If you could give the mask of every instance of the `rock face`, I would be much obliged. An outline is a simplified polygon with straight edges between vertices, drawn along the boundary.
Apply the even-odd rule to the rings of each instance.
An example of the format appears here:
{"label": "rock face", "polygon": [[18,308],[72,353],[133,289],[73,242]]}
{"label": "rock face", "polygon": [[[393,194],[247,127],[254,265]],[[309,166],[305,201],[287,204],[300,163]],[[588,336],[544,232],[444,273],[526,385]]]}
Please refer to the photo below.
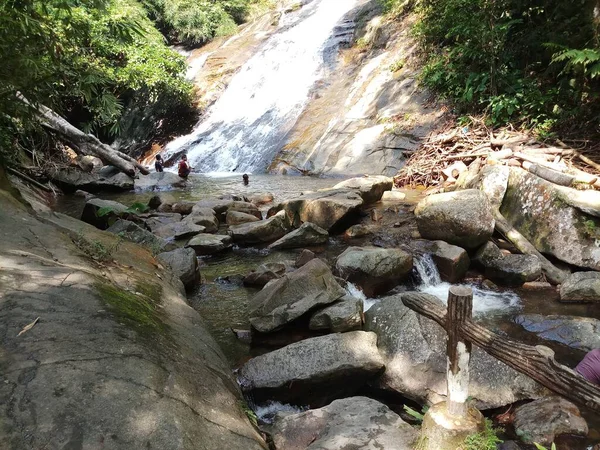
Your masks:
{"label": "rock face", "polygon": [[156,258],[158,261],[170,269],[181,281],[188,290],[196,286],[200,280],[200,274],[196,254],[194,250],[190,248],[182,248],[171,251],[158,254]]}
{"label": "rock face", "polygon": [[240,369],[239,375],[243,391],[251,392],[255,399],[276,399],[280,401],[301,404],[309,404],[313,407],[321,406],[336,398],[352,394],[368,380],[380,373],[384,366],[376,346],[376,334],[360,331],[334,334],[307,339],[252,359]]}
{"label": "rock face", "polygon": [[198,234],[187,243],[186,247],[192,248],[198,256],[212,255],[230,249],[232,245],[231,237],[226,235]]}
{"label": "rock face", "polygon": [[[378,387],[400,393],[418,402],[434,404],[444,400],[447,392],[446,379],[446,333],[437,323],[418,314],[403,305],[400,294],[383,299],[366,312],[364,329],[375,332],[378,336],[378,347],[384,359],[386,370],[377,383]],[[542,387],[529,378],[515,371],[478,348],[474,346],[470,363],[470,375],[469,394],[475,401],[477,408],[484,409],[499,407],[521,400],[541,397],[546,392]],[[427,296],[434,301],[439,301],[435,297]]]}
{"label": "rock face", "polygon": [[328,330],[332,332],[343,332],[356,330],[362,328],[363,304],[363,300],[347,295],[335,303],[320,310],[313,314],[309,323],[309,329],[314,330]]}
{"label": "rock face", "polygon": [[329,233],[325,230],[318,226],[309,222],[306,222],[299,228],[287,234],[275,242],[269,245],[269,249],[280,249],[299,248],[308,246],[326,244],[329,238]]}
{"label": "rock face", "polygon": [[357,191],[362,198],[365,204],[371,204],[380,200],[386,191],[391,191],[393,184],[393,178],[382,176],[365,176],[367,177],[354,178],[341,182],[334,186],[334,189],[352,189]]}
{"label": "rock face", "polygon": [[106,230],[123,238],[144,246],[156,254],[164,251],[173,249],[174,245],[167,242],[163,239],[142,228],[135,223],[130,221],[119,219]]}
{"label": "rock face", "polygon": [[550,445],[554,440],[556,436],[563,434],[570,434],[583,436],[587,436],[588,432],[588,427],[586,422],[581,416],[579,409],[572,403],[560,397],[553,396],[540,399],[516,408],[514,414],[514,426],[516,434],[525,442],[531,444],[535,442],[542,445]]}
{"label": "rock face", "polygon": [[103,200],[96,198],[92,198],[86,202],[82,213],[81,220],[98,228],[105,230],[120,217],[124,216],[126,213],[127,207],[124,205],[115,201]]}
{"label": "rock face", "polygon": [[336,260],[335,269],[337,274],[343,279],[359,286],[368,297],[386,292],[397,285],[410,274],[413,266],[413,260],[411,255],[399,249],[385,249],[374,247],[349,247]]}
{"label": "rock face", "polygon": [[543,339],[558,342],[573,348],[588,352],[596,348],[600,348],[600,320],[592,318],[571,316],[551,315],[546,316],[538,314],[526,314],[515,317],[515,322],[520,325],[526,330],[534,333]]}
{"label": "rock face", "polygon": [[[0,258],[2,262],[2,288],[0,294],[0,328],[2,336],[0,399],[0,448],[5,449],[100,449],[128,450],[135,448],[177,449],[202,447],[212,450],[235,449],[261,450],[267,448],[239,406],[242,399],[225,357],[203,324],[201,317],[186,303],[181,284],[170,272],[157,268],[153,256],[145,249],[126,240],[115,247],[118,237],[61,214],[46,213],[41,221],[0,188],[0,228],[12,238],[0,240]],[[89,240],[115,249],[112,256],[117,263],[102,267],[80,250],[74,236],[81,232]],[[19,332],[37,317],[41,317],[35,326],[18,337]],[[27,255],[16,249],[27,249]]]}
{"label": "rock face", "polygon": [[574,196],[577,191],[565,188],[558,189],[555,185],[519,168],[511,168],[508,187],[502,206],[501,211],[508,221],[543,254],[549,254],[565,262],[581,267],[600,270],[600,249],[597,245],[600,238],[600,219],[586,214],[563,200],[572,190]]}
{"label": "rock face", "polygon": [[253,271],[244,278],[243,282],[245,286],[249,286],[264,287],[269,281],[281,278],[286,272],[286,266],[282,263],[267,263],[260,266],[254,271]]}
{"label": "rock face", "polygon": [[511,286],[519,286],[527,282],[534,281],[541,276],[541,264],[538,258],[534,255],[518,255],[514,254],[504,255],[494,243],[488,242],[478,250],[474,258],[474,263],[485,269],[485,276],[496,283]]}
{"label": "rock face", "polygon": [[268,219],[239,225],[230,227],[229,233],[234,242],[245,245],[272,242],[284,236],[290,230],[284,213],[279,213]]}
{"label": "rock face", "polygon": [[483,192],[473,189],[468,190],[431,195],[419,202],[415,210],[419,232],[423,238],[433,240],[441,240],[468,249],[474,249],[488,241],[491,237],[494,230],[495,221],[489,201]]}
{"label": "rock face", "polygon": [[89,173],[76,169],[57,169],[49,172],[50,178],[66,191],[74,191],[79,189],[91,192],[95,192],[100,190],[109,191],[119,191],[130,190],[134,188],[134,180],[126,174],[119,172],[110,174],[109,176],[105,176],[97,171]]}
{"label": "rock face", "polygon": [[277,416],[272,430],[274,446],[278,450],[307,450],[380,449],[411,450],[418,436],[418,431],[410,425],[405,422],[385,405],[367,397],[353,397],[334,401],[326,407],[293,415]]}
{"label": "rock face", "polygon": [[596,272],[576,272],[569,276],[561,286],[560,291],[560,302],[589,302],[596,303],[600,302],[600,274]]}
{"label": "rock face", "polygon": [[285,275],[280,279],[268,284],[264,289],[251,299],[249,307],[250,324],[257,330],[261,332],[268,332],[273,331],[294,320],[316,307],[330,304],[343,297],[347,292],[338,284],[330,270],[325,263],[318,259],[313,259],[296,271]]}
{"label": "rock face", "polygon": [[167,190],[175,188],[185,187],[186,181],[173,172],[156,172],[148,175],[141,175],[135,179],[134,186],[136,190],[145,191],[151,190],[152,191],[158,191]]}
{"label": "rock face", "polygon": [[418,241],[417,247],[418,247],[430,254],[440,274],[441,279],[451,283],[455,283],[463,279],[470,265],[470,259],[467,252],[463,248],[449,244],[443,241]]}
{"label": "rock face", "polygon": [[356,191],[344,189],[335,189],[307,194],[297,198],[284,201],[277,206],[270,209],[268,215],[270,216],[280,211],[284,211],[290,223],[296,228],[305,222],[310,222],[320,227],[329,231],[349,220],[358,213],[359,209],[364,203],[363,199]]}
{"label": "rock face", "polygon": [[230,210],[226,215],[226,221],[227,225],[237,225],[254,222],[261,220],[254,215],[242,212]]}

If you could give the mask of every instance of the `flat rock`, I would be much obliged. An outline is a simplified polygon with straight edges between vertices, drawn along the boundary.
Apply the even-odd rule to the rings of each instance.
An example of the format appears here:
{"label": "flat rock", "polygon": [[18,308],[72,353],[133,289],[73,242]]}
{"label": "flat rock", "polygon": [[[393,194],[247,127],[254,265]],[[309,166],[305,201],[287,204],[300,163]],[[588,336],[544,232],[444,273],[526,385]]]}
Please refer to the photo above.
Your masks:
{"label": "flat rock", "polygon": [[600,303],[600,273],[596,272],[577,272],[570,275],[561,286],[560,291],[560,302],[567,302]]}
{"label": "flat rock", "polygon": [[104,230],[106,229],[119,218],[126,216],[128,207],[115,201],[104,200],[97,198],[93,198],[88,200],[87,200],[82,213],[81,220],[98,228]]}
{"label": "flat rock", "polygon": [[153,254],[157,254],[161,252],[172,250],[174,246],[163,239],[144,229],[135,223],[127,220],[119,219],[105,231],[107,231],[115,234],[123,238],[144,246],[148,248]]}
{"label": "flat rock", "polygon": [[181,281],[188,290],[196,286],[200,280],[200,273],[196,254],[194,250],[190,248],[180,248],[175,250],[158,254],[156,258],[159,262],[170,269]]}
{"label": "flat rock", "polygon": [[136,190],[145,191],[159,191],[185,187],[186,181],[175,173],[169,172],[156,172],[146,175],[139,175],[139,177],[135,179],[134,186]]}
{"label": "flat rock", "polygon": [[413,444],[418,437],[418,431],[413,427],[405,422],[385,405],[367,397],[353,397],[344,399],[336,400],[329,405],[319,409],[306,411],[299,414],[285,415],[277,415],[272,430],[273,442],[276,450],[362,450],[377,449],[410,450],[414,448]]}
{"label": "flat rock", "polygon": [[496,283],[511,286],[520,286],[527,282],[536,281],[541,275],[541,264],[539,260],[535,255],[515,254],[503,254],[497,246],[493,242],[488,242],[479,249],[473,259],[473,262],[484,269],[485,276]]}
{"label": "flat rock", "polygon": [[287,234],[275,242],[269,245],[269,249],[280,249],[299,248],[308,246],[326,244],[329,238],[329,233],[322,228],[310,222],[306,222],[297,229]]}
{"label": "flat rock", "polygon": [[167,239],[181,240],[182,239],[188,239],[198,234],[206,232],[206,227],[187,221],[176,222],[170,223],[154,229],[153,233],[162,238]]}
{"label": "flat rock", "polygon": [[256,222],[261,220],[254,215],[239,211],[229,210],[226,215],[226,224],[231,226],[232,225],[238,225],[252,222]]}
{"label": "flat rock", "polygon": [[356,330],[362,328],[363,304],[363,300],[347,295],[336,302],[314,313],[311,318],[309,324],[309,329],[314,330],[328,330],[332,332],[343,332]]}
{"label": "flat rock", "polygon": [[600,320],[592,318],[561,315],[522,314],[516,317],[514,321],[528,331],[537,334],[541,339],[558,342],[567,346],[587,352],[600,347]]}
{"label": "flat rock", "polygon": [[393,184],[393,178],[382,176],[365,176],[367,177],[354,178],[346,180],[334,186],[334,189],[352,189],[357,191],[362,198],[365,205],[374,203],[380,200],[386,191],[391,191]]}
{"label": "flat rock", "polygon": [[474,189],[430,195],[418,203],[415,212],[419,233],[423,238],[431,240],[441,240],[468,249],[474,249],[482,245],[490,239],[494,230],[495,222],[490,203],[486,195],[481,191]]}
{"label": "flat rock", "polygon": [[[401,297],[407,293],[384,298],[366,312],[364,329],[376,333],[378,337],[377,345],[384,359],[387,371],[374,383],[375,387],[401,394],[421,404],[434,404],[445,400],[447,392],[446,367],[446,344],[447,334],[438,324],[404,306]],[[470,363],[469,396],[474,399],[476,408],[487,409],[508,405],[521,400],[537,398],[546,394],[545,389],[527,376],[521,374],[474,346]],[[430,300],[442,304],[437,298],[430,295],[410,293],[425,296]]]}
{"label": "flat rock", "polygon": [[263,287],[270,281],[281,278],[285,274],[287,269],[285,264],[281,263],[267,263],[260,266],[255,270],[250,273],[244,278],[243,282],[245,286]]}
{"label": "flat rock", "polygon": [[249,309],[250,322],[255,329],[261,332],[271,332],[298,318],[312,309],[316,307],[330,304],[346,295],[346,291],[338,284],[328,266],[322,261],[318,259],[313,259],[296,271],[286,274],[280,279],[271,282],[250,300]]}
{"label": "flat rock", "polygon": [[234,242],[245,245],[272,242],[284,236],[289,230],[289,226],[285,214],[281,212],[268,219],[229,227],[229,233]]}
{"label": "flat rock", "polygon": [[374,247],[349,247],[336,259],[335,270],[337,275],[347,281],[359,286],[368,298],[386,292],[396,286],[412,272],[413,260],[411,255],[399,249],[386,249]]}
{"label": "flat rock", "polygon": [[182,220],[182,216],[180,214],[168,213],[162,213],[157,212],[153,213],[143,214],[139,216],[144,222],[147,228],[152,232],[158,229],[167,225],[180,222]]}
{"label": "flat rock", "polygon": [[227,235],[221,235],[207,234],[198,234],[187,243],[186,246],[195,250],[196,254],[199,256],[212,255],[230,249],[232,245],[231,237]]}
{"label": "flat rock", "polygon": [[251,359],[240,369],[239,374],[242,390],[249,392],[258,400],[265,399],[275,399],[279,401],[315,406],[321,406],[336,398],[350,395],[383,370],[384,365],[376,346],[376,334],[359,331],[345,333],[338,333],[304,340],[266,354]]}
{"label": "flat rock", "polygon": [[134,179],[124,173],[118,171],[107,176],[99,172],[94,172],[88,173],[75,168],[69,168],[65,169],[55,169],[49,171],[49,177],[60,186],[63,190],[68,191],[82,190],[91,192],[104,191],[126,191],[134,188]]}
{"label": "flat rock", "polygon": [[531,444],[535,442],[541,445],[549,445],[554,441],[556,437],[562,434],[567,434],[583,436],[587,436],[588,432],[588,427],[577,406],[563,398],[557,396],[553,396],[536,400],[530,403],[517,407],[514,413],[514,424],[515,431],[522,441],[526,443]]}

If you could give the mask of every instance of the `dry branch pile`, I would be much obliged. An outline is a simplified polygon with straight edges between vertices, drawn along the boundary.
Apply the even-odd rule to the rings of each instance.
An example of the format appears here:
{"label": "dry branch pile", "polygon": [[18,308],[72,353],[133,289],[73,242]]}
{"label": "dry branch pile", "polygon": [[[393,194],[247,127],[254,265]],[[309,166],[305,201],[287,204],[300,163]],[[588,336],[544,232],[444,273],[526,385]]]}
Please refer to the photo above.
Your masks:
{"label": "dry branch pile", "polygon": [[[448,188],[460,183],[459,179],[464,172],[476,173],[486,164],[501,164],[521,167],[547,180],[560,185],[588,189],[593,188],[600,189],[600,164],[593,160],[600,160],[600,143],[583,140],[579,141],[555,141],[553,146],[539,142],[531,135],[506,128],[496,135],[480,121],[475,121],[470,127],[450,127],[444,133],[431,136],[411,156],[395,178],[396,186],[414,188],[418,186]],[[569,147],[565,142],[575,145]]]}

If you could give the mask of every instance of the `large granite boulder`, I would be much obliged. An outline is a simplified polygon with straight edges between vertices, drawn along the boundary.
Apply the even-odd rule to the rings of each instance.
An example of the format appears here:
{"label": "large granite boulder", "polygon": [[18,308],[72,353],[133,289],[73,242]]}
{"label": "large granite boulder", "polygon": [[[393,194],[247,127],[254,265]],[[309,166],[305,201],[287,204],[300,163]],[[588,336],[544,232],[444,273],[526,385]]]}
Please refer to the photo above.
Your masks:
{"label": "large granite boulder", "polygon": [[418,430],[405,422],[385,405],[370,398],[364,397],[353,397],[344,399],[336,400],[329,405],[319,409],[306,411],[298,414],[284,415],[277,415],[271,431],[274,445],[276,450],[338,450],[351,449],[358,450],[377,449],[410,450],[414,448],[413,443],[418,439]]}
{"label": "large granite boulder", "polygon": [[343,332],[356,330],[362,328],[363,306],[363,300],[347,295],[336,302],[314,313],[311,318],[309,324],[309,329],[314,330],[327,330],[333,332]]}
{"label": "large granite boulder", "polygon": [[282,263],[267,263],[260,266],[244,277],[243,282],[245,286],[263,287],[270,281],[281,278],[287,271],[286,265]]}
{"label": "large granite boulder", "polygon": [[467,252],[463,248],[449,244],[444,241],[430,241],[420,240],[415,243],[416,248],[430,255],[438,270],[441,279],[451,283],[455,283],[463,279],[470,266],[471,262]]}
{"label": "large granite boulder", "polygon": [[198,256],[203,256],[216,254],[232,248],[232,241],[230,236],[226,235],[220,235],[201,233],[192,238],[185,246],[194,249]]}
{"label": "large granite boulder", "polygon": [[530,444],[537,443],[541,445],[551,445],[557,436],[564,434],[577,435],[585,437],[588,433],[588,427],[577,406],[562,397],[552,396],[534,401],[516,408],[514,414],[514,430],[523,442]]}
{"label": "large granite boulder", "polygon": [[322,261],[318,259],[313,259],[296,271],[286,274],[280,279],[271,282],[250,300],[249,309],[250,324],[257,330],[261,332],[271,332],[297,319],[314,308],[332,303],[346,295],[346,291],[338,284],[328,266]]}
{"label": "large granite boulder", "polygon": [[175,173],[169,172],[156,172],[145,175],[140,175],[135,179],[134,184],[135,189],[141,191],[159,191],[185,187],[186,184],[186,180],[180,177]]}
{"label": "large granite boulder", "polygon": [[393,178],[382,176],[364,176],[366,177],[354,178],[343,181],[334,186],[334,189],[349,189],[356,190],[362,198],[365,204],[370,204],[380,201],[385,191],[391,191],[393,184]]}
{"label": "large granite boulder", "polygon": [[508,188],[501,209],[502,213],[511,224],[543,254],[548,254],[572,265],[596,270],[600,270],[600,248],[598,244],[600,237],[600,218],[585,213],[565,201],[571,194],[576,197],[578,190],[562,188],[522,169],[511,167]]}
{"label": "large granite boulder", "polygon": [[367,297],[371,297],[386,292],[396,286],[410,275],[413,265],[413,260],[411,255],[399,249],[386,249],[374,247],[348,247],[337,259],[335,265],[336,275],[360,287]]}
{"label": "large granite boulder", "polygon": [[474,189],[431,195],[419,202],[415,210],[419,233],[423,238],[431,240],[441,240],[468,249],[474,249],[488,241],[493,234],[495,222],[490,202],[484,192]]}
{"label": "large granite boulder", "polygon": [[174,249],[174,245],[146,230],[135,223],[127,220],[119,219],[105,231],[113,233],[123,238],[144,246],[149,249],[152,253],[156,254]]}
{"label": "large granite boulder", "polygon": [[282,249],[299,248],[316,245],[326,244],[329,238],[329,233],[322,228],[309,222],[306,222],[297,229],[287,234],[275,242],[269,245],[269,249]]}
{"label": "large granite boulder", "polygon": [[248,392],[258,401],[270,399],[315,407],[323,406],[334,399],[350,395],[383,370],[384,364],[376,346],[377,338],[375,334],[361,331],[354,331],[347,333],[338,333],[304,340],[266,354],[251,359],[239,370],[239,379],[243,391]]}
{"label": "large granite boulder", "polygon": [[484,269],[485,276],[496,283],[511,286],[520,286],[527,282],[534,281],[538,279],[541,275],[541,265],[540,261],[535,255],[517,254],[503,254],[497,246],[493,242],[488,242],[478,250],[473,260],[474,263]]}
{"label": "large granite boulder", "polygon": [[[446,365],[446,333],[437,323],[409,309],[402,303],[401,294],[385,298],[370,308],[365,314],[365,330],[375,332],[378,337],[378,347],[384,359],[386,370],[376,383],[377,387],[401,394],[420,403],[434,404],[444,400],[447,394]],[[546,393],[545,389],[528,377],[521,374],[474,346],[471,356],[469,394],[474,399],[476,408],[486,409],[504,406],[525,399],[538,398]],[[437,298],[426,294],[418,294],[427,296],[430,300],[441,303]]]}
{"label": "large granite boulder", "polygon": [[600,347],[600,320],[594,318],[558,315],[524,314],[516,317],[514,321],[528,331],[537,334],[541,339],[558,342],[573,348],[587,352]]}
{"label": "large granite boulder", "polygon": [[235,243],[245,245],[271,242],[277,240],[285,235],[289,230],[289,224],[284,213],[281,212],[268,219],[229,227],[229,233]]}
{"label": "large granite boulder", "polygon": [[479,189],[486,194],[493,209],[499,209],[501,205],[508,187],[508,180],[510,171],[509,167],[497,164],[493,165],[486,165],[481,171],[479,179],[476,184]]}
{"label": "large granite boulder", "polygon": [[181,281],[188,290],[196,286],[200,280],[200,275],[197,257],[195,251],[190,248],[180,248],[175,250],[158,254],[156,258],[159,262],[171,270]]}
{"label": "large granite boulder", "polygon": [[596,272],[577,272],[570,275],[561,286],[560,291],[560,302],[567,302],[600,303],[600,273]]}
{"label": "large granite boulder", "polygon": [[113,173],[108,176],[104,176],[101,172],[95,171],[89,173],[73,168],[62,168],[60,169],[51,169],[48,173],[50,178],[60,187],[66,191],[84,190],[89,192],[106,191],[126,191],[134,188],[134,179],[124,173],[120,172]]}
{"label": "large granite boulder", "polygon": [[197,225],[205,227],[205,233],[217,233],[219,226],[219,221],[217,215],[213,209],[209,208],[198,208],[194,207],[191,214],[185,217],[184,221]]}
{"label": "large granite boulder", "polygon": [[306,194],[294,199],[287,200],[274,207],[269,210],[268,216],[271,216],[281,211],[284,211],[290,223],[296,228],[305,222],[310,222],[320,227],[329,231],[338,228],[348,221],[353,219],[358,213],[364,202],[362,198],[356,191],[344,189],[334,189]]}
{"label": "large granite boulder", "polygon": [[249,201],[256,206],[266,205],[267,204],[272,203],[274,199],[274,195],[271,193],[258,193],[249,197]]}
{"label": "large granite boulder", "polygon": [[82,213],[81,220],[98,228],[104,230],[114,223],[117,219],[128,215],[127,211],[128,207],[116,201],[104,200],[97,198],[91,198],[86,203]]}

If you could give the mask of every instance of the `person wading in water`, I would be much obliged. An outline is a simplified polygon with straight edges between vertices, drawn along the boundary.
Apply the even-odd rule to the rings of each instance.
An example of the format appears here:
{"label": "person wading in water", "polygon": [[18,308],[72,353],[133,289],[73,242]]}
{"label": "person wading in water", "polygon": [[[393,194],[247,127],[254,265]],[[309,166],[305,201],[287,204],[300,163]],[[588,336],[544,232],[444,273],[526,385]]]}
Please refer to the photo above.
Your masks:
{"label": "person wading in water", "polygon": [[163,172],[163,160],[160,154],[158,154],[156,155],[155,168],[156,172]]}
{"label": "person wading in water", "polygon": [[182,178],[187,179],[191,171],[191,168],[188,163],[186,155],[183,155],[178,165],[178,175]]}

